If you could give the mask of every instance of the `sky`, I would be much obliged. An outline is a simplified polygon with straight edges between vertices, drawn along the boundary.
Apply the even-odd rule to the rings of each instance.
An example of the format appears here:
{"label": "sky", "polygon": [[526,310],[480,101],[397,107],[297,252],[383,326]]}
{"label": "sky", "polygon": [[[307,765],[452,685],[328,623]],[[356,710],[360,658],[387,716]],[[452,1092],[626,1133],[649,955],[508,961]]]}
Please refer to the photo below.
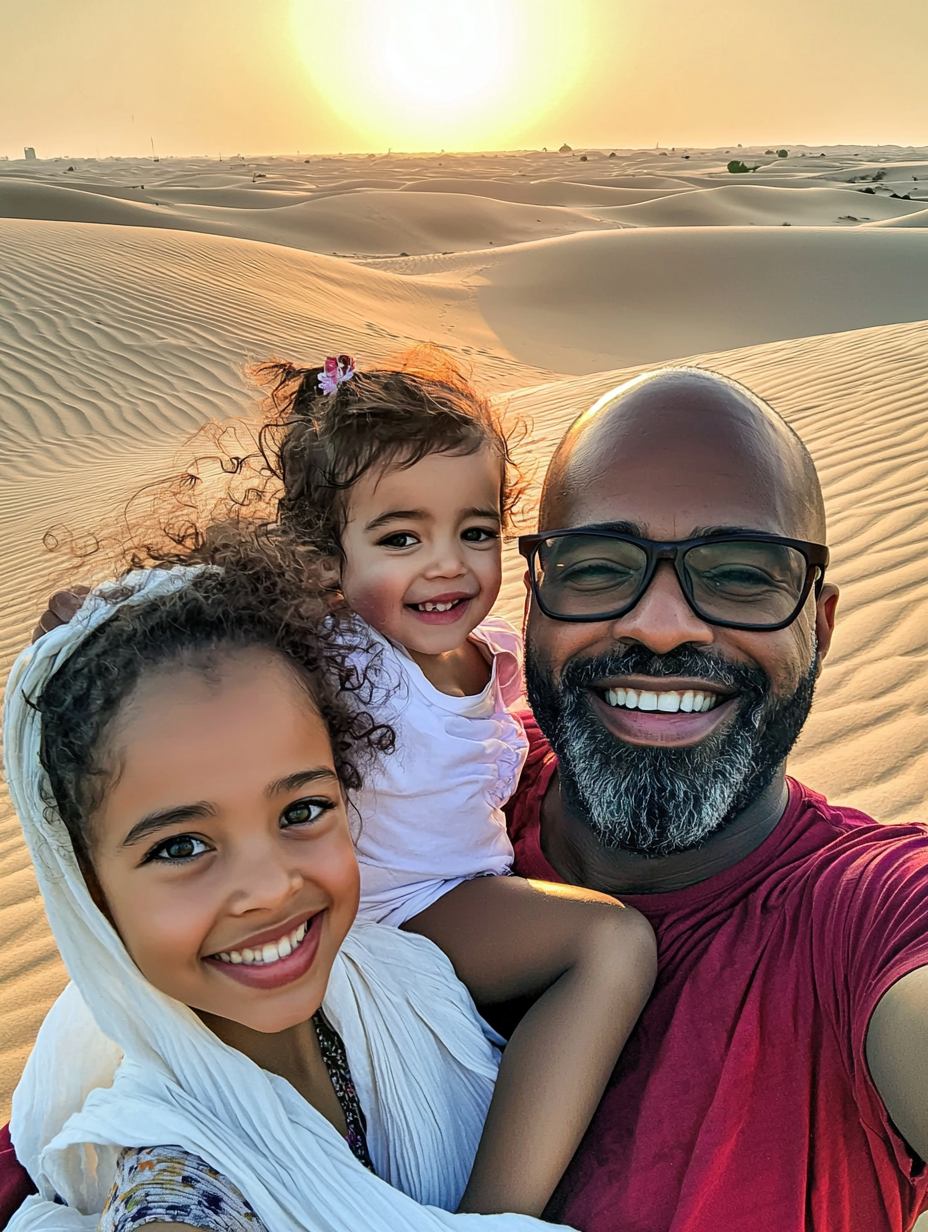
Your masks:
{"label": "sky", "polygon": [[699,147],[844,143],[918,145],[928,144],[928,0],[0,0],[0,155],[21,159],[28,144],[42,157],[146,156],[194,156],[555,147]]}

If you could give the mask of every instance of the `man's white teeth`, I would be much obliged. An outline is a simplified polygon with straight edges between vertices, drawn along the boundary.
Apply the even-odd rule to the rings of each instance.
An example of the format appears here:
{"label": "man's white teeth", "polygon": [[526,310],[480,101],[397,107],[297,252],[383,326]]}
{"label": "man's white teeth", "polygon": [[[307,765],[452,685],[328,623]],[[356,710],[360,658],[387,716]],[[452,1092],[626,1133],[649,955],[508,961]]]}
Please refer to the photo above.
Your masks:
{"label": "man's white teeth", "polygon": [[452,609],[458,601],[452,601],[441,603],[425,602],[416,605],[419,610],[430,612],[444,612]]}
{"label": "man's white teeth", "polygon": [[235,964],[256,965],[270,964],[288,956],[298,946],[305,936],[308,928],[308,922],[304,922],[290,934],[281,938],[276,942],[268,943],[256,949],[247,948],[219,953],[214,956],[224,962]]}
{"label": "man's white teeth", "polygon": [[713,709],[721,699],[713,693],[690,690],[684,692],[672,691],[660,692],[618,688],[606,690],[605,699],[610,706],[614,707],[671,713],[684,712],[704,712]]}

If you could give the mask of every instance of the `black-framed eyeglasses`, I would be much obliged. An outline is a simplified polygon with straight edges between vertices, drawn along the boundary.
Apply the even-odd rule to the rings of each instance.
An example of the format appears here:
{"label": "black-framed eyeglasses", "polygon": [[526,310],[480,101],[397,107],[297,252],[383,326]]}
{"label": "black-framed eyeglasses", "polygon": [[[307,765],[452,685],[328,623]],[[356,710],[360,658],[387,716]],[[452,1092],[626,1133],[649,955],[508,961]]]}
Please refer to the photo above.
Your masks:
{"label": "black-framed eyeglasses", "polygon": [[642,539],[604,525],[592,525],[523,536],[518,541],[519,551],[527,559],[533,596],[541,611],[551,619],[573,622],[590,622],[617,619],[630,612],[645,594],[660,561],[671,561],[686,601],[694,613],[708,623],[728,628],[773,631],[785,628],[797,618],[814,586],[816,597],[820,593],[830,554],[824,545],[761,533],[742,532],[665,542]]}

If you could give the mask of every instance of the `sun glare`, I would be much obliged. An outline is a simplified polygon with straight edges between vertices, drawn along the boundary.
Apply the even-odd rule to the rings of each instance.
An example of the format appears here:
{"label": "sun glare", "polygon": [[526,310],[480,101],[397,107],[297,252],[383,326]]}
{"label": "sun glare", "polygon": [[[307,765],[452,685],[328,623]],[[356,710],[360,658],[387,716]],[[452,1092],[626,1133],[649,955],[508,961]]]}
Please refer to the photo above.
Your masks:
{"label": "sun glare", "polygon": [[583,0],[293,0],[293,21],[311,81],[328,106],[356,129],[361,139],[375,149],[499,148],[506,145],[554,106],[576,80],[584,49]]}

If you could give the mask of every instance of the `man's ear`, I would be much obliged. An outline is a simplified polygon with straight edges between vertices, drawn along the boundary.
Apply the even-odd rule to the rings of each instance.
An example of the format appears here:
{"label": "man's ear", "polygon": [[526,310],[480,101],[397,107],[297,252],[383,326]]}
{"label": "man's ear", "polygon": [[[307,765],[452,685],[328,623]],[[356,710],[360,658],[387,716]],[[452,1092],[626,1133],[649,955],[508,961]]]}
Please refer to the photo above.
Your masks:
{"label": "man's ear", "polygon": [[837,586],[829,583],[825,583],[817,600],[816,609],[816,632],[819,661],[819,668],[831,645],[835,626],[836,612],[839,596],[839,590]]}

